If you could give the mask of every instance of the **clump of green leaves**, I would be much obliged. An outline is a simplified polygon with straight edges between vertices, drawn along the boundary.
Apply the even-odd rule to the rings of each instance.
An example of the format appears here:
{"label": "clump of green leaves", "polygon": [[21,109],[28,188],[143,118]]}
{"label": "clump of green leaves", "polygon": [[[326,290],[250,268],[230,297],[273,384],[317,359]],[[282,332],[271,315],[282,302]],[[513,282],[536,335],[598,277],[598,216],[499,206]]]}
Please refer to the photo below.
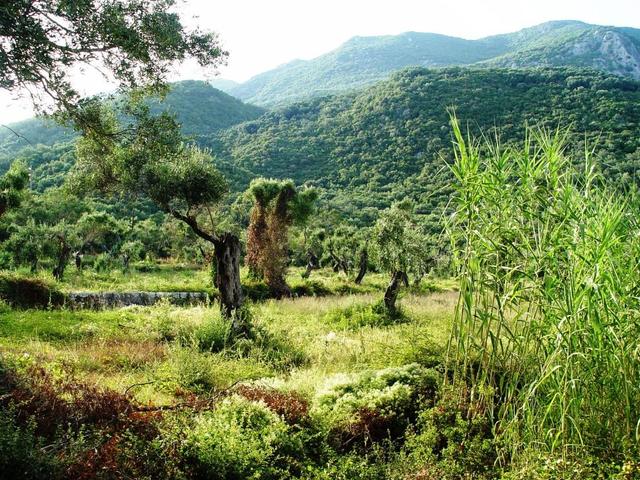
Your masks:
{"label": "clump of green leaves", "polygon": [[8,209],[19,206],[23,193],[27,186],[29,178],[29,173],[25,163],[20,161],[16,161],[11,166],[8,172],[0,177],[0,216],[1,218]]}
{"label": "clump of green leaves", "polygon": [[248,479],[252,478],[275,479],[291,478],[291,470],[295,465],[294,456],[304,457],[301,441],[284,420],[272,411],[263,402],[254,402],[239,396],[233,396],[224,400],[212,411],[200,414],[187,434],[183,447],[185,456],[192,462],[194,473],[200,478]]}
{"label": "clump of green leaves", "polygon": [[341,308],[330,311],[325,317],[328,322],[344,329],[357,329],[365,327],[381,327],[396,324],[406,318],[398,307],[393,311],[389,311],[385,306],[383,302],[377,302],[372,304],[370,303],[352,305],[346,308]]}
{"label": "clump of green leaves", "polygon": [[329,378],[313,399],[311,414],[330,431],[330,441],[338,448],[343,449],[366,445],[372,442],[401,436],[423,406],[427,405],[434,399],[442,376],[434,370],[425,368],[417,364],[410,364],[402,367],[392,367],[375,371],[365,371],[358,374],[340,374]]}

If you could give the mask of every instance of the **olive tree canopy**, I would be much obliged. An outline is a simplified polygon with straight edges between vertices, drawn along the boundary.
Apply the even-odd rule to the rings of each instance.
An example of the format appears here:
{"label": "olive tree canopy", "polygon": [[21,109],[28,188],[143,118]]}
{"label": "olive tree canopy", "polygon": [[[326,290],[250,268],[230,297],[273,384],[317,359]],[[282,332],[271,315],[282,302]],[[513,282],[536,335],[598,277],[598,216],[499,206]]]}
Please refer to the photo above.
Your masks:
{"label": "olive tree canopy", "polygon": [[76,125],[83,123],[82,112],[76,109],[80,98],[79,93],[69,80],[69,73],[90,65],[114,80],[125,90],[143,88],[160,89],[172,64],[194,57],[201,65],[217,65],[228,55],[221,47],[216,35],[196,29],[186,30],[175,10],[175,0],[12,0],[0,2],[0,88],[29,95],[38,111],[45,113],[60,109]]}

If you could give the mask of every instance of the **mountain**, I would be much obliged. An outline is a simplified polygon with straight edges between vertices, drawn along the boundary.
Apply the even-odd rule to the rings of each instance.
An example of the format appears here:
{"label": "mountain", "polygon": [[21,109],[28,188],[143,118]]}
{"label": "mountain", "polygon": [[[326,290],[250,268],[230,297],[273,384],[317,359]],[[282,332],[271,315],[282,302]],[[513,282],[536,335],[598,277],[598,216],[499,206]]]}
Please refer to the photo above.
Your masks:
{"label": "mountain", "polygon": [[[640,82],[594,70],[574,67],[525,69],[451,67],[439,69],[417,68],[406,69],[375,85],[357,92],[312,99],[267,112],[259,117],[222,130],[212,127],[208,134],[204,134],[210,124],[206,121],[193,127],[199,144],[212,150],[218,166],[229,180],[233,192],[241,192],[255,176],[288,178],[320,188],[324,211],[335,210],[356,225],[368,224],[392,202],[407,198],[413,199],[424,214],[425,221],[437,229],[451,190],[451,178],[448,167],[452,152],[448,109],[454,107],[463,124],[475,134],[482,132],[491,136],[497,127],[503,144],[521,142],[526,124],[552,128],[571,127],[570,147],[580,155],[584,150],[584,140],[597,147],[597,158],[605,175],[620,184],[639,183],[640,161]],[[72,143],[58,143],[51,147],[42,146],[23,149],[19,154],[27,158],[33,170],[32,184],[39,191],[60,184],[74,161]],[[191,102],[176,110],[181,113]]]}
{"label": "mountain", "polygon": [[[150,101],[152,110],[158,112],[164,110],[176,115],[182,126],[183,133],[187,135],[196,135],[207,134],[260,116],[264,112],[262,108],[247,104],[201,81],[183,81],[172,84],[170,91],[162,102],[155,100]],[[10,125],[6,128],[0,129],[0,170],[2,166],[2,156],[6,157],[14,155],[25,147],[43,145],[48,146],[72,140],[77,135],[72,129],[64,128],[50,120],[34,118]]]}
{"label": "mountain", "polygon": [[631,28],[607,27],[575,22],[551,22],[510,35],[504,40],[511,45],[512,51],[484,62],[488,65],[514,67],[555,66],[572,66],[589,67],[622,76],[640,79],[640,30]]}
{"label": "mountain", "polygon": [[578,66],[595,68],[610,73],[640,79],[640,30],[631,28],[609,27],[588,24],[576,21],[553,21],[512,33],[471,40],[430,33],[409,32],[393,36],[354,37],[335,50],[311,60],[297,60],[260,74],[237,86],[226,88],[227,92],[250,103],[271,107],[306,98],[351,90],[372,84],[403,68],[410,66],[441,67],[462,65],[520,67],[543,66]]}
{"label": "mountain", "polygon": [[[482,132],[489,134],[498,126],[503,144],[522,140],[526,124],[551,128],[572,127],[571,145],[579,154],[584,151],[584,140],[597,147],[597,154],[605,174],[619,183],[636,182],[640,164],[640,82],[588,69],[573,68],[505,69],[458,68],[441,69],[414,68],[399,72],[388,79],[360,92],[299,102],[268,113],[256,120],[244,123],[202,139],[225,165],[235,165],[255,175],[293,179],[298,183],[308,183],[321,189],[323,201],[340,211],[354,223],[366,224],[376,217],[378,210],[404,198],[413,198],[435,226],[449,197],[451,176],[447,165],[452,154],[448,109],[454,106],[461,121],[475,134]],[[241,191],[251,177],[235,188]]]}

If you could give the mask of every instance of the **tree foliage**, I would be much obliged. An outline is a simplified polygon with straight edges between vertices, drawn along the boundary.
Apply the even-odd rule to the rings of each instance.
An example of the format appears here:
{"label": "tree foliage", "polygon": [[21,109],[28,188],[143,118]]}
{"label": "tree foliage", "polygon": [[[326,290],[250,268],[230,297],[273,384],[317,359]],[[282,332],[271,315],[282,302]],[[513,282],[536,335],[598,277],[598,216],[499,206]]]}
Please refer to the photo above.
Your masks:
{"label": "tree foliage", "polygon": [[4,175],[0,177],[0,217],[2,217],[9,208],[16,207],[21,201],[23,192],[27,186],[29,178],[29,174],[24,162],[14,162],[8,172]]}
{"label": "tree foliage", "polygon": [[76,107],[81,97],[69,80],[69,72],[74,68],[91,65],[104,69],[127,90],[147,86],[156,89],[162,85],[172,63],[193,57],[203,66],[219,63],[226,55],[214,34],[185,29],[176,11],[174,0],[20,0],[0,4],[0,27],[2,34],[0,45],[0,88],[29,93],[37,107],[44,109],[43,97],[49,97],[55,107],[60,109],[74,121],[84,124],[88,117]]}
{"label": "tree foliage", "polygon": [[284,278],[288,264],[288,252],[289,228],[295,224],[302,224],[313,214],[313,205],[317,198],[317,192],[313,189],[297,189],[291,180],[282,181],[260,178],[252,181],[248,191],[254,201],[247,233],[247,249],[246,262],[253,274],[264,279],[274,295],[278,296],[289,295],[289,289]]}
{"label": "tree foliage", "polygon": [[384,297],[384,302],[389,313],[395,313],[397,297],[401,282],[408,286],[408,273],[422,273],[419,269],[425,255],[426,240],[413,216],[413,205],[407,201],[394,204],[391,208],[383,212],[373,228],[374,248],[377,265],[383,270],[391,274],[391,280]]}

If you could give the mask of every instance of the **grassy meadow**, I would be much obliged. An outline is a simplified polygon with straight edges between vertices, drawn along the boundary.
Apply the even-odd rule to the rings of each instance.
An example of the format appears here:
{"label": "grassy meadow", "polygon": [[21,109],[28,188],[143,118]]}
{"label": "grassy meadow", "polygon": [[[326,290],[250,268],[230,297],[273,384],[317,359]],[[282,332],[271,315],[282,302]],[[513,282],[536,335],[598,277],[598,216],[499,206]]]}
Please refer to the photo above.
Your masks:
{"label": "grassy meadow", "polygon": [[[248,399],[261,406],[274,401],[302,405],[305,418],[294,430],[304,448],[292,454],[296,465],[286,465],[287,474],[302,478],[386,478],[395,467],[380,448],[389,432],[374,440],[365,429],[348,440],[342,439],[365,403],[376,399],[360,399],[332,420],[310,410],[331,384],[344,386],[383,371],[393,377],[375,391],[390,408],[397,403],[404,409],[420,398],[403,368],[420,369],[420,377],[441,363],[458,296],[452,280],[426,278],[401,294],[401,317],[391,321],[376,310],[387,281],[385,274],[370,273],[360,285],[328,269],[313,272],[309,279],[301,279],[302,269],[292,268],[287,280],[302,296],[251,302],[253,336],[244,340],[233,339],[216,303],[181,308],[164,302],[149,307],[133,306],[107,310],[49,309],[13,309],[6,305],[0,307],[0,352],[6,384],[30,392],[14,414],[19,418],[23,410],[34,416],[29,428],[1,444],[3,449],[26,458],[38,457],[27,469],[30,476],[46,478],[53,470],[62,475],[73,474],[111,478],[122,474],[113,467],[124,468],[118,456],[136,454],[118,427],[106,427],[96,420],[83,420],[82,433],[73,430],[63,433],[48,409],[58,402],[66,402],[78,411],[77,402],[93,402],[96,409],[109,409],[111,395],[127,404],[114,417],[128,425],[131,411],[154,412],[150,421],[158,431],[148,445],[175,439],[186,425],[193,429],[207,414],[218,409],[220,402],[231,402],[232,413]],[[179,291],[207,289],[209,272],[194,267],[167,263],[123,273],[72,272],[57,287],[62,291],[139,290]],[[192,471],[185,452],[175,452],[175,466],[163,461],[158,475],[209,475],[221,466],[220,459],[199,472]],[[267,468],[260,461],[255,465],[236,466],[218,478],[261,478]],[[261,440],[248,451],[236,445],[228,455],[263,455],[263,462],[273,462],[272,453]],[[155,450],[135,465],[128,465],[130,473],[149,475],[149,462],[157,461]],[[37,439],[42,434],[56,445],[56,455],[43,454]],[[123,451],[111,452],[97,434],[109,436]],[[389,388],[396,386],[409,389],[398,396]],[[80,390],[80,399],[66,391],[69,387]],[[98,458],[87,459],[87,451],[99,451]],[[284,473],[280,471],[265,478],[280,478]],[[3,421],[13,425],[9,414]],[[240,431],[238,441],[247,440]],[[414,419],[418,410],[410,407]],[[321,296],[304,295],[319,291]]]}

